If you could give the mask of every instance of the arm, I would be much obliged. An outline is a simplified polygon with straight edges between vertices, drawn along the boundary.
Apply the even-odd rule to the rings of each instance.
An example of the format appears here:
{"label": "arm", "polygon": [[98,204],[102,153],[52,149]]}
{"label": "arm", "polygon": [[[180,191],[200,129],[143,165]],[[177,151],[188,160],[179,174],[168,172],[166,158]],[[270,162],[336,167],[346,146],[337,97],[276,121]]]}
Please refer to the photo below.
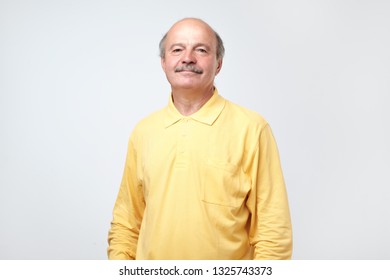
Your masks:
{"label": "arm", "polygon": [[248,198],[248,206],[252,214],[250,234],[250,240],[255,249],[254,252],[254,259],[290,259],[292,254],[292,229],[287,194],[281,167],[278,150],[271,129],[268,124],[263,127],[261,132],[257,150],[253,158],[251,169],[252,188],[250,196]]}
{"label": "arm", "polygon": [[132,137],[130,138],[125,167],[121,184],[113,212],[113,219],[111,223],[111,228],[109,232],[108,239],[109,246],[108,249],[108,259],[135,259],[139,232],[145,206],[142,185],[137,178],[137,159]]}

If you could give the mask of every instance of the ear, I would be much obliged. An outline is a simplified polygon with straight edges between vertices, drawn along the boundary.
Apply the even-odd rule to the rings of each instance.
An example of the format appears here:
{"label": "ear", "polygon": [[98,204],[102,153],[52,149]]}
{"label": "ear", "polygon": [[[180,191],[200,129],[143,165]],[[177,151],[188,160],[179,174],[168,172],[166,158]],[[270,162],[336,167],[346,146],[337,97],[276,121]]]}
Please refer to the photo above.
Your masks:
{"label": "ear", "polygon": [[164,72],[166,72],[165,69],[166,71],[166,67],[165,58],[161,58],[161,65],[162,67]]}
{"label": "ear", "polygon": [[218,74],[220,71],[222,67],[223,60],[222,59],[218,59],[216,71],[215,75],[219,75]]}

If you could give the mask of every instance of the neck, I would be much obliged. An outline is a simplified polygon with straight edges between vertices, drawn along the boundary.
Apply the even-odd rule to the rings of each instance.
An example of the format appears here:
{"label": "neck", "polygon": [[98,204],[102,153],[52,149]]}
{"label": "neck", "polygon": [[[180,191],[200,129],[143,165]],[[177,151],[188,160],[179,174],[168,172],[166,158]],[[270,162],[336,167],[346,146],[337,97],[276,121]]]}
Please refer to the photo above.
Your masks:
{"label": "neck", "polygon": [[214,92],[214,86],[206,90],[202,91],[195,91],[177,90],[173,90],[172,93],[173,102],[177,110],[183,115],[188,116],[198,111],[212,96]]}

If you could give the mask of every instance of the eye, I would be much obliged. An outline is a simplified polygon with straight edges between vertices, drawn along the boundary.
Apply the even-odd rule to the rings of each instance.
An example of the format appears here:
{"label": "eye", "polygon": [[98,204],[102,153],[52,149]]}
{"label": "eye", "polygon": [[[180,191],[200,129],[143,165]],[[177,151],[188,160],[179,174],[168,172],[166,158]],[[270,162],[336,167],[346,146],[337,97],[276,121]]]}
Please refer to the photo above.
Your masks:
{"label": "eye", "polygon": [[207,50],[203,48],[199,48],[198,47],[197,52],[203,53],[207,53]]}
{"label": "eye", "polygon": [[179,53],[183,50],[180,48],[174,48],[172,51],[172,53]]}

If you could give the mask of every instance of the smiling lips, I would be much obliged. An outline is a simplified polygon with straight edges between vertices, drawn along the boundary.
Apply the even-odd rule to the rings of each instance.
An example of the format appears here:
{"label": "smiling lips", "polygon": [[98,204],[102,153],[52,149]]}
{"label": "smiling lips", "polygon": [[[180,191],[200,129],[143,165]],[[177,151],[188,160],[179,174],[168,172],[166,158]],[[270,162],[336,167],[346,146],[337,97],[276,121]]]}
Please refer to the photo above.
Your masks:
{"label": "smiling lips", "polygon": [[183,65],[185,66],[180,66],[175,69],[176,74],[178,72],[188,71],[198,74],[202,74],[203,72],[204,71],[198,68],[193,65]]}

